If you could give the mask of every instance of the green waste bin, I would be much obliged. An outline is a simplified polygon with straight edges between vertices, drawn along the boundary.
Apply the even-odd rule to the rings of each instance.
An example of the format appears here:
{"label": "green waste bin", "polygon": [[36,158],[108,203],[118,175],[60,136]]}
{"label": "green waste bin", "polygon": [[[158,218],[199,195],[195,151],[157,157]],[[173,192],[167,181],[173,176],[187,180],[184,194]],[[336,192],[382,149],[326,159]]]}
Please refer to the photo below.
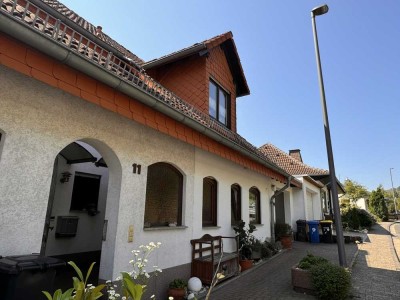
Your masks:
{"label": "green waste bin", "polygon": [[17,256],[0,257],[0,299],[5,300],[17,300],[40,299],[46,299],[42,292],[43,291],[52,291],[56,272],[56,268],[67,265],[64,261],[51,257],[36,255],[23,255]]}

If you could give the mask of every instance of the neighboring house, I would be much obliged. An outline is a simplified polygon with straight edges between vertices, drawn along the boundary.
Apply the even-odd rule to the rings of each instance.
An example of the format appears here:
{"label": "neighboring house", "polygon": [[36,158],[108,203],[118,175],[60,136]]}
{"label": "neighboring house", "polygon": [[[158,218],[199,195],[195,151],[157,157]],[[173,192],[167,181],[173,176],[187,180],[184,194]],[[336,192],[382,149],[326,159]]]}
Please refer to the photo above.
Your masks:
{"label": "neighboring house", "polygon": [[363,209],[368,211],[368,199],[362,198],[360,198],[355,201],[355,204],[358,208]]}
{"label": "neighboring house", "polygon": [[[98,277],[103,280],[116,278],[121,271],[130,269],[131,250],[151,241],[163,243],[148,263],[165,269],[158,279],[158,298],[163,298],[167,282],[173,277],[190,277],[191,241],[207,233],[213,235],[234,236],[232,226],[242,219],[257,226],[256,236],[262,238],[271,237],[270,223],[271,219],[270,200],[275,190],[288,186],[289,173],[264,156],[258,149],[236,133],[236,98],[250,94],[231,32],[224,34],[153,61],[145,62],[58,1],[44,0],[16,1],[2,0],[0,11],[0,218],[0,254],[4,256],[37,253],[81,261],[97,259],[99,267]],[[292,187],[301,188],[303,183],[294,179],[290,181]],[[225,244],[228,251],[233,244]]]}
{"label": "neighboring house", "polygon": [[[294,228],[296,228],[296,221],[300,219],[304,220],[319,220],[324,219],[324,215],[333,215],[332,209],[330,193],[329,171],[309,166],[303,162],[301,154],[299,149],[291,150],[287,153],[271,144],[266,144],[259,148],[259,149],[269,160],[277,165],[293,176],[302,183],[302,188],[292,188],[276,199],[275,204],[275,221],[278,223],[288,223]],[[337,180],[338,190],[344,193],[343,187]]]}

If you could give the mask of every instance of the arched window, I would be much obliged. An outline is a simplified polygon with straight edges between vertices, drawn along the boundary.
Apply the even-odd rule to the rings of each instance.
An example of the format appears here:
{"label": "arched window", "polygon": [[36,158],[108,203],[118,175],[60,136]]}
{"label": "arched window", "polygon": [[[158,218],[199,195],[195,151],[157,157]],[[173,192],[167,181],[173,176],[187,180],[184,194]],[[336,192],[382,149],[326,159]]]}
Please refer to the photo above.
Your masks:
{"label": "arched window", "polygon": [[207,177],[203,179],[203,198],[202,219],[202,223],[203,227],[212,226],[217,226],[217,181],[211,177]]}
{"label": "arched window", "polygon": [[231,185],[231,224],[234,225],[238,225],[241,219],[241,188],[238,184],[235,184]]}
{"label": "arched window", "polygon": [[255,187],[251,187],[249,191],[249,219],[251,224],[261,224],[261,213],[260,198],[260,194],[259,190]]}
{"label": "arched window", "polygon": [[171,224],[182,226],[182,200],[183,176],[176,168],[169,164],[165,163],[156,163],[148,167],[146,194],[145,213],[144,222],[145,227],[158,226],[167,226]]}

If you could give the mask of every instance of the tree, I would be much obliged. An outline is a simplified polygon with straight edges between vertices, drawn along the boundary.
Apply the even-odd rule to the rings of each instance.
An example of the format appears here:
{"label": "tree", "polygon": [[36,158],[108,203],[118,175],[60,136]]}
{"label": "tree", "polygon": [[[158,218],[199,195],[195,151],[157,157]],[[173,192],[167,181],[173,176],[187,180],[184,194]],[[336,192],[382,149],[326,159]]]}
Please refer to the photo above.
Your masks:
{"label": "tree", "polygon": [[346,179],[344,182],[345,195],[341,198],[345,201],[342,202],[347,202],[346,200],[351,203],[354,204],[358,199],[362,198],[366,198],[370,195],[369,194],[368,190],[363,186],[355,181],[354,181],[350,179]]}
{"label": "tree", "polygon": [[[395,210],[395,208],[393,198],[393,190],[391,187],[390,189],[384,190],[386,200],[387,198],[388,200],[387,204],[389,212],[394,212]],[[394,192],[396,203],[396,207],[398,212],[400,209],[400,187],[396,187],[398,188],[394,188]]]}
{"label": "tree", "polygon": [[369,207],[370,211],[380,219],[383,221],[387,221],[388,219],[388,210],[385,199],[384,191],[382,186],[380,184],[377,189],[371,192],[369,199]]}

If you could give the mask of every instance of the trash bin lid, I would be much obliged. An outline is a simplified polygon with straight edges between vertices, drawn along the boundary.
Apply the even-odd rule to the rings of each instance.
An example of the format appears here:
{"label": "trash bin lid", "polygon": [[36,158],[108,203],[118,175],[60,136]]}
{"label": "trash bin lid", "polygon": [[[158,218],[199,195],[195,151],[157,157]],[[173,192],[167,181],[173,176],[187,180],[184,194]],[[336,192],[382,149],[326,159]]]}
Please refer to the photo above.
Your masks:
{"label": "trash bin lid", "polygon": [[334,222],[331,220],[321,220],[320,223],[331,224]]}
{"label": "trash bin lid", "polygon": [[311,220],[306,222],[308,223],[306,224],[313,225],[318,225],[319,223],[319,221],[317,220]]}
{"label": "trash bin lid", "polygon": [[45,270],[49,268],[53,268],[63,266],[67,263],[61,260],[56,258],[37,255],[21,255],[19,256],[12,256],[4,257],[0,259],[0,273],[13,274],[18,274],[25,270]]}

